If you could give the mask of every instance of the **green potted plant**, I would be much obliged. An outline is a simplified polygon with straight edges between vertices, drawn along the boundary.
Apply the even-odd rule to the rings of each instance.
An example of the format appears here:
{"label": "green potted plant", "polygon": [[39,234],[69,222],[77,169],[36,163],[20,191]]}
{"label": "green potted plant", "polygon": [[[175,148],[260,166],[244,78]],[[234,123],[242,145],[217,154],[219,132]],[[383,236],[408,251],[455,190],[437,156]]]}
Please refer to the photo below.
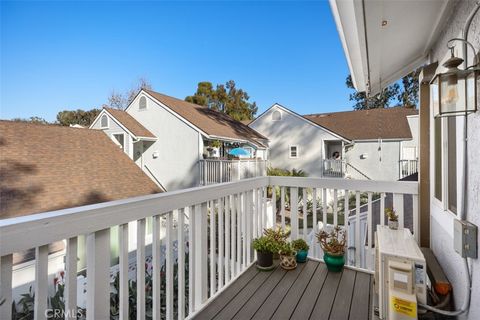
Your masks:
{"label": "green potted plant", "polygon": [[340,227],[336,226],[333,230],[329,232],[322,230],[317,234],[317,238],[324,252],[324,262],[326,263],[328,271],[336,272],[340,272],[345,264],[344,254],[345,254],[346,243],[346,239],[345,230],[341,229]]}
{"label": "green potted plant", "polygon": [[292,270],[296,268],[297,267],[296,256],[296,252],[293,247],[291,243],[287,242],[284,242],[279,248],[280,261],[280,265],[283,269],[288,270]]}
{"label": "green potted plant", "polygon": [[393,230],[397,230],[399,226],[398,217],[398,216],[393,208],[385,208],[385,212],[388,218],[388,227]]}
{"label": "green potted plant", "polygon": [[302,263],[306,262],[308,254],[309,246],[304,239],[298,239],[291,242],[294,250],[296,250],[297,254],[296,255],[296,261]]}
{"label": "green potted plant", "polygon": [[[281,229],[280,227],[276,228],[276,229],[272,228],[264,229],[264,236],[268,237],[270,239],[276,244],[278,248],[287,242],[287,239],[290,233]],[[279,258],[277,250],[274,254],[274,259],[278,259]]]}
{"label": "green potted plant", "polygon": [[275,242],[271,238],[263,236],[253,240],[253,247],[257,252],[257,261],[256,265],[258,269],[263,270],[270,270],[274,268],[273,261],[273,253],[277,251],[278,248]]}

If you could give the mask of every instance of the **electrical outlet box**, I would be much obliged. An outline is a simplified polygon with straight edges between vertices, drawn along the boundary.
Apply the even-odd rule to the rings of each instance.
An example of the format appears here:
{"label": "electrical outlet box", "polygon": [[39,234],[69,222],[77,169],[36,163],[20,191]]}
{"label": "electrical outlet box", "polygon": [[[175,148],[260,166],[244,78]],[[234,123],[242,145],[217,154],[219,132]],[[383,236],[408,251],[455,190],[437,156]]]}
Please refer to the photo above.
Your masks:
{"label": "electrical outlet box", "polygon": [[467,221],[455,219],[454,222],[454,249],[461,257],[477,258],[477,226]]}

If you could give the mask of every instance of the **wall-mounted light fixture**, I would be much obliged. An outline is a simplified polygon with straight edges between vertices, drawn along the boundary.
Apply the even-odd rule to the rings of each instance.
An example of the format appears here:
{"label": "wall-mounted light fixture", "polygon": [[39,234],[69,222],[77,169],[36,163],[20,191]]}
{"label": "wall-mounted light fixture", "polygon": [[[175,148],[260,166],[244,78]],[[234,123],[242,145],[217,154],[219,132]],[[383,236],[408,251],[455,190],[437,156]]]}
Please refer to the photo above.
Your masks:
{"label": "wall-mounted light fixture", "polygon": [[[447,45],[451,52],[451,57],[442,65],[447,68],[446,72],[437,74],[431,81],[433,100],[433,114],[435,117],[464,115],[478,110],[480,83],[480,68],[476,54],[475,49],[472,44],[465,40],[460,38],[454,38],[449,41]],[[471,66],[463,70],[458,68],[465,60],[454,56],[454,41],[460,41],[469,45],[474,52],[474,58],[476,62]]]}

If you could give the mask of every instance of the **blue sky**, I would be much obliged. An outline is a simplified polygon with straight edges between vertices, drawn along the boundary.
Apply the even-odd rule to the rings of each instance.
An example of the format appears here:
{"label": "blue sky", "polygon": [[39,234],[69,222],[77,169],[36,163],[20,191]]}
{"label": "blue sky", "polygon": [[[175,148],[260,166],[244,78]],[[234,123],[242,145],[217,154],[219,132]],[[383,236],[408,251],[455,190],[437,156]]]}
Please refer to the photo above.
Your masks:
{"label": "blue sky", "polygon": [[348,100],[349,90],[345,85],[348,68],[329,6],[327,1],[287,2],[262,1],[258,2],[158,2],[9,2],[1,1],[1,49],[0,118],[40,116],[52,121],[59,110],[98,107],[105,103],[112,90],[123,91],[133,86],[139,77],[146,77],[153,85],[154,90],[183,99],[194,92],[199,81],[210,81],[216,84],[232,79],[256,101],[261,113],[276,101],[302,114],[332,111],[351,110],[353,103]]}

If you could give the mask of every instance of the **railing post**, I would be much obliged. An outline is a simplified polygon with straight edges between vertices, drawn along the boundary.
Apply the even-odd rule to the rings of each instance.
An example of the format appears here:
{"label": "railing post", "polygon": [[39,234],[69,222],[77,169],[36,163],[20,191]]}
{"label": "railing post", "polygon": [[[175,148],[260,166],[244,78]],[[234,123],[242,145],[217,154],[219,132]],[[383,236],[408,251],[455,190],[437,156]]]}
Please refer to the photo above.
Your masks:
{"label": "railing post", "polygon": [[110,229],[104,229],[87,235],[87,316],[87,320],[104,319],[109,319],[110,315],[110,257]]}
{"label": "railing post", "polygon": [[0,319],[11,319],[12,317],[12,264],[12,254],[8,254],[0,258],[0,288],[1,286],[0,295],[0,301],[4,300],[2,305],[0,303]]}
{"label": "railing post", "polygon": [[204,186],[208,185],[207,184],[207,161],[205,160],[203,160],[203,165],[204,181]]}

